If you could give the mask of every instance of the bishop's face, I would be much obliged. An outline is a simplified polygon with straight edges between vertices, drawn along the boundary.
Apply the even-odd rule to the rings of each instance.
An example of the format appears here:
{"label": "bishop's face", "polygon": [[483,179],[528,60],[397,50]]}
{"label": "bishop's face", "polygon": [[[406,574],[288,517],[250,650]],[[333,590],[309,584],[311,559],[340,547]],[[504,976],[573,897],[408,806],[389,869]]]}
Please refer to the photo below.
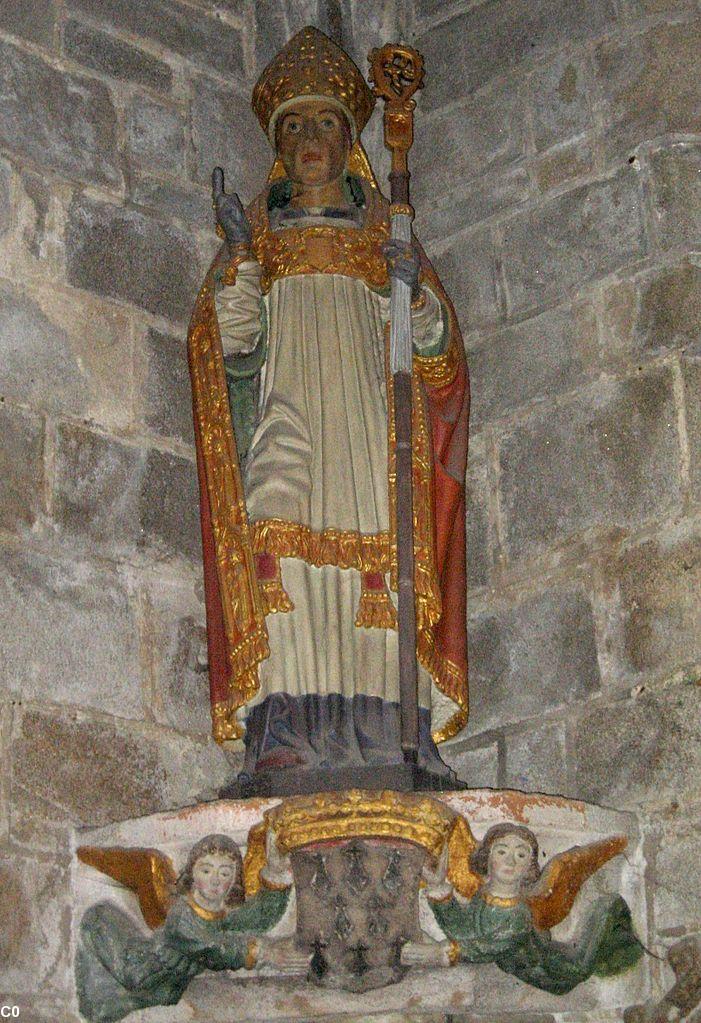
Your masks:
{"label": "bishop's face", "polygon": [[342,114],[325,100],[303,100],[295,104],[282,115],[276,133],[278,154],[291,181],[302,188],[325,186],[340,178],[345,169],[351,141],[348,127]]}

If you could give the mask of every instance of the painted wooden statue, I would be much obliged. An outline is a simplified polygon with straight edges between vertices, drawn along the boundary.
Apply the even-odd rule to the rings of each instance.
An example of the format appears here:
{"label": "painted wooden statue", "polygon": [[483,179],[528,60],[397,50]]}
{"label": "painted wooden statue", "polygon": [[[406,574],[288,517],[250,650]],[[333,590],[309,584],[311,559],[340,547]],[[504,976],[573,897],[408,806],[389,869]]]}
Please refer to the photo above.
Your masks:
{"label": "painted wooden statue", "polygon": [[426,794],[356,791],[289,798],[271,807],[249,832],[243,869],[237,843],[223,835],[209,835],[193,846],[179,879],[168,857],[156,849],[79,847],[78,859],[133,891],[146,925],[156,929],[148,937],[133,914],[105,901],[89,907],[81,920],[76,961],[76,981],[81,1012],[90,1023],[111,1023],[142,1007],[177,1003],[194,976],[207,970],[239,971],[232,983],[257,975],[244,972],[264,964],[275,976],[295,976],[315,985],[359,992],[402,981],[409,968],[441,968],[463,963],[491,963],[532,986],[561,996],[592,976],[616,976],[638,963],[644,950],[633,929],[630,909],[616,893],[596,899],[588,910],[580,909],[579,940],[565,943],[553,939],[549,932],[572,912],[582,886],[627,845],[619,835],[560,851],[541,868],[538,841],[531,830],[511,822],[498,823],[477,842],[466,819]]}
{"label": "painted wooden statue", "polygon": [[564,994],[592,976],[614,976],[636,965],[644,950],[633,929],[629,907],[620,895],[602,896],[593,905],[581,927],[581,936],[576,943],[557,942],[548,931],[567,916],[584,880],[626,845],[625,839],[611,839],[572,848],[552,858],[542,869],[539,863],[539,846],[536,836],[528,828],[508,822],[491,827],[479,844],[475,841],[467,826],[462,829],[464,847],[461,864],[452,864],[452,881],[448,881],[445,872],[427,876],[426,897],[438,927],[448,937],[442,942],[427,940],[405,944],[400,959],[407,966],[450,966],[459,963],[491,963],[531,985],[554,994]]}
{"label": "painted wooden statue", "polygon": [[282,919],[289,900],[289,887],[262,890],[244,902],[241,855],[236,843],[225,835],[208,835],[195,844],[178,878],[168,857],[154,849],[97,848],[85,847],[78,851],[80,859],[135,891],[144,920],[155,931],[149,938],[127,914],[109,901],[91,905],[81,920],[75,968],[80,1013],[91,1023],[113,1023],[136,1010],[157,1005],[176,1005],[195,976],[205,971],[242,970],[266,963],[282,974],[306,973],[310,956],[291,947],[288,941],[263,937]]}
{"label": "painted wooden statue", "polygon": [[463,346],[452,305],[417,242],[390,242],[390,206],[379,190],[359,139],[376,102],[354,62],[314,27],[296,34],[263,72],[253,92],[253,108],[277,155],[266,186],[245,212],[236,195],[226,193],[221,170],[213,175],[214,206],[223,246],[204,283],[192,319],[189,342],[200,482],[213,730],[218,742],[246,742],[243,778],[274,769],[387,764],[400,760],[396,595],[395,443],[390,426],[393,391],[387,361],[390,278],[411,286],[414,357],[413,461],[416,647],[419,669],[419,763],[436,772],[446,772],[434,743],[457,734],[467,719],[464,478],[467,442],[468,388]]}

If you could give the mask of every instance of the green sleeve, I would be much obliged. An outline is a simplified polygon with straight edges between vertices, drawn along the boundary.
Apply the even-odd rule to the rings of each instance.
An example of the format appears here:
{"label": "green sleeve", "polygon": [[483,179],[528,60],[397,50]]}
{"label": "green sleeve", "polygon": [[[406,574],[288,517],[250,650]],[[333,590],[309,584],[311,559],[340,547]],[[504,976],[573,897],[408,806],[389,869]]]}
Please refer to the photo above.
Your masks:
{"label": "green sleeve", "polygon": [[283,916],[289,901],[290,889],[278,890],[268,890],[264,889],[247,900],[242,906],[237,908],[226,918],[224,925],[227,930],[250,934],[262,934],[273,928]]}

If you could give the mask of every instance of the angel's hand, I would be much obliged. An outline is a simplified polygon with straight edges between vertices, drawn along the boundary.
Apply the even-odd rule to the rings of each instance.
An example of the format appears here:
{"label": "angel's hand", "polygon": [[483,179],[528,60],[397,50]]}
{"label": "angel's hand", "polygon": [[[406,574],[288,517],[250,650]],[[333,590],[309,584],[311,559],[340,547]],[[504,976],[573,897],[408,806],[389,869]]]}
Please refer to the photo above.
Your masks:
{"label": "angel's hand", "polygon": [[451,963],[451,941],[444,941],[408,942],[402,947],[400,957],[401,965],[407,966],[430,967],[448,967]]}
{"label": "angel's hand", "polygon": [[293,938],[285,938],[275,939],[262,937],[257,939],[258,943],[258,953],[256,965],[264,965],[272,967],[279,974],[290,976],[297,976],[307,974],[312,956],[311,952],[298,949]]}
{"label": "angel's hand", "polygon": [[240,246],[244,245],[248,247],[251,241],[251,229],[241,202],[237,194],[227,194],[224,190],[224,173],[222,167],[216,167],[212,173],[212,205],[216,215],[217,223],[221,228],[230,247]]}

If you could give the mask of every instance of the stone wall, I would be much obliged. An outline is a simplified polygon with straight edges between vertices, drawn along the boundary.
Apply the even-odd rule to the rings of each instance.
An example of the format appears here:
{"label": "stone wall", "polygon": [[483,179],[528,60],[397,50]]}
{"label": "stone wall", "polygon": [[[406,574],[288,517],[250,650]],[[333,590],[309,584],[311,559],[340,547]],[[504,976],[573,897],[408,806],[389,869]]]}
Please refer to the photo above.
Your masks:
{"label": "stone wall", "polygon": [[[458,305],[467,340],[474,386],[469,522],[473,707],[469,730],[451,745],[450,759],[471,783],[559,792],[642,813],[654,862],[651,921],[660,937],[699,929],[698,707],[700,530],[693,503],[701,488],[699,389],[700,260],[699,35],[698,5],[688,0],[486,0],[482,3],[377,4],[306,0],[8,0],[0,5],[0,245],[0,476],[0,669],[0,1003],[19,1004],[24,1023],[74,1021],[66,937],[70,927],[68,833],[76,824],[98,825],[211,797],[232,769],[210,739],[194,469],[184,332],[197,284],[215,248],[207,178],[217,162],[246,201],[256,192],[271,157],[248,106],[256,71],[291,33],[310,21],[340,38],[363,68],[369,47],[411,29],[428,62],[429,80],[421,99],[413,164],[418,227]],[[382,175],[386,169],[378,117],[366,143]]]}
{"label": "stone wall", "polygon": [[701,930],[701,803],[701,647],[700,386],[701,328],[701,17],[698,3],[661,0],[489,0],[456,4],[417,0],[413,37],[426,58],[428,75],[418,117],[413,190],[420,230],[455,300],[465,333],[473,388],[469,510],[471,717],[467,731],[450,746],[449,759],[469,783],[565,794],[641,814],[654,867],[649,880],[652,930],[659,948],[674,935]]}

